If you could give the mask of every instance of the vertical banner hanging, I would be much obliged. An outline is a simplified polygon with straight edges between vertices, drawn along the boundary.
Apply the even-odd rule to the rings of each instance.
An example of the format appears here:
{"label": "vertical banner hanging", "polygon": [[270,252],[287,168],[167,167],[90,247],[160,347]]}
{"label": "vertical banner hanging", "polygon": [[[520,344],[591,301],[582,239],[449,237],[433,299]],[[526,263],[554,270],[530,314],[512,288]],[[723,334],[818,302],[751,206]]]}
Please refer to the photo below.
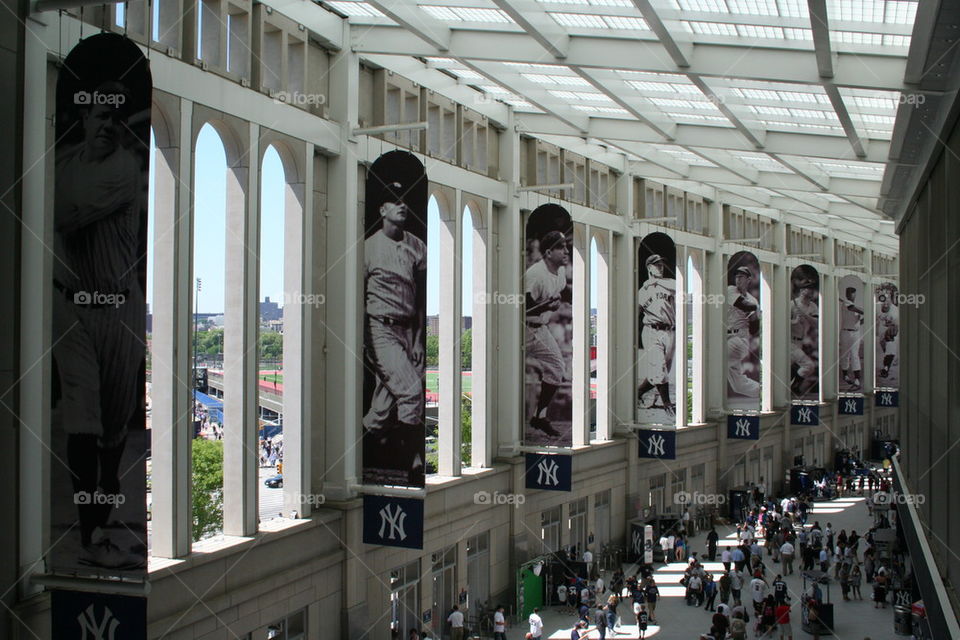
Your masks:
{"label": "vertical banner hanging", "polygon": [[665,234],[657,232],[647,235],[640,243],[638,249],[638,289],[637,306],[639,335],[638,340],[637,375],[637,424],[675,425],[677,400],[674,369],[676,326],[676,248],[673,240]]}
{"label": "vertical banner hanging", "polygon": [[795,268],[791,275],[791,300],[790,305],[791,339],[791,389],[793,401],[819,401],[819,319],[820,315],[819,294],[819,274],[815,268],[805,264]]}
{"label": "vertical banner hanging", "polygon": [[840,279],[838,284],[839,304],[839,343],[838,390],[842,393],[857,393],[862,391],[863,383],[862,365],[863,359],[863,328],[865,319],[864,282],[855,275],[847,275]]}
{"label": "vertical banner hanging", "polygon": [[760,265],[756,256],[745,250],[732,255],[727,264],[726,319],[727,369],[727,408],[732,411],[760,412],[760,330]]}
{"label": "vertical banner hanging", "polygon": [[524,280],[525,300],[525,404],[524,441],[527,445],[568,447],[572,445],[572,381],[573,357],[572,268],[573,226],[569,212],[553,203],[541,205],[531,213],[526,223],[526,256]]}
{"label": "vertical banner hanging", "polygon": [[876,341],[876,362],[875,383],[877,389],[897,389],[899,385],[899,310],[898,305],[899,299],[897,286],[891,283],[885,283],[878,286],[876,292],[876,325],[875,329]]}
{"label": "vertical banner hanging", "polygon": [[[52,301],[52,380],[50,508],[51,538],[50,570],[57,573],[110,575],[143,581],[146,568],[146,461],[149,444],[145,410],[147,197],[152,82],[148,63],[134,43],[118,34],[97,34],[81,41],[65,59],[57,80],[54,191],[54,245]],[[54,620],[62,614],[54,603]],[[139,636],[128,626],[129,638]]]}
{"label": "vertical banner hanging", "polygon": [[364,363],[363,412],[363,483],[423,487],[425,480],[426,315],[427,217],[427,179],[423,164],[411,153],[398,150],[381,155],[371,166],[366,177],[365,204],[363,358]]}

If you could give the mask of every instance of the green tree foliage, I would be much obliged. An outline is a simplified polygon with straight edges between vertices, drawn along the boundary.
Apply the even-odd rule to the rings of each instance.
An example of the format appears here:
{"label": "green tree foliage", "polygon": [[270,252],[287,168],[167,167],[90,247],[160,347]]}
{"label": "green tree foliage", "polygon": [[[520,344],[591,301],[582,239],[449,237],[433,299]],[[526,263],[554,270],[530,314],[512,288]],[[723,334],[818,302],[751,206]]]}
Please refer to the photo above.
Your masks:
{"label": "green tree foliage", "polygon": [[223,336],[224,330],[220,328],[210,330],[197,332],[196,340],[197,350],[198,354],[203,354],[212,356],[223,354]]}
{"label": "green tree foliage", "polygon": [[278,361],[282,360],[283,350],[283,335],[277,332],[261,332],[259,336],[259,357],[260,361]]}
{"label": "green tree foliage", "polygon": [[468,466],[471,462],[472,440],[472,398],[462,393],[461,398],[461,461],[464,466]]}
{"label": "green tree foliage", "polygon": [[193,540],[197,541],[221,531],[223,527],[223,441],[213,441],[201,438],[197,438],[192,441],[192,496],[193,518]]}
{"label": "green tree foliage", "polygon": [[435,335],[428,335],[426,339],[426,366],[429,368],[435,368],[439,366],[439,337]]}
{"label": "green tree foliage", "polygon": [[464,371],[472,371],[472,329],[463,332],[461,336],[461,369]]}

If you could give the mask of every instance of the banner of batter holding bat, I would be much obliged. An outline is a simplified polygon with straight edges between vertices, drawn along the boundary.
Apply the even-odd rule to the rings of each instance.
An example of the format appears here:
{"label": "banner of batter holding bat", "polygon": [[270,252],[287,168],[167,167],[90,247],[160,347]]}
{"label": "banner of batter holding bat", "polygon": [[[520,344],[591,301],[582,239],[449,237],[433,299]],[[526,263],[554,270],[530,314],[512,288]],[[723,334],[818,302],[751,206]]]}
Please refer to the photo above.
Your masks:
{"label": "banner of batter holding bat", "polygon": [[572,379],[573,359],[572,266],[573,226],[570,214],[561,206],[551,203],[542,205],[531,213],[526,224],[526,256],[524,280],[525,300],[525,412],[523,440],[526,445],[572,447]]}
{"label": "banner of batter holding bat", "polygon": [[736,411],[758,412],[760,408],[760,335],[761,331],[760,314],[760,266],[756,256],[745,250],[732,255],[727,263],[726,322],[727,368],[727,408]]}
{"label": "banner of batter holding bat", "polygon": [[795,268],[791,275],[791,300],[789,305],[791,326],[791,389],[793,401],[819,401],[819,347],[820,325],[820,275],[814,267],[804,264]]}
{"label": "banner of batter holding bat", "polygon": [[676,391],[674,367],[676,330],[676,249],[674,241],[664,233],[655,232],[646,236],[639,244],[637,265],[638,277],[637,311],[638,315],[637,396],[637,423],[642,424],[676,425]]}

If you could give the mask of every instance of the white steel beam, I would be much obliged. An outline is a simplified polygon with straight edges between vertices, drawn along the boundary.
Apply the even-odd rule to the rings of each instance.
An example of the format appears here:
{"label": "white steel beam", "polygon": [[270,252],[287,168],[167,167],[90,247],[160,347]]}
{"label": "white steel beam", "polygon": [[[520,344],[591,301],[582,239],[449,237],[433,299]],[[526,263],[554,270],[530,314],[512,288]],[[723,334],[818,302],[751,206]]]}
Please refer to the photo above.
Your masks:
{"label": "white steel beam", "polygon": [[539,3],[534,0],[491,0],[495,5],[506,13],[549,53],[554,57],[560,59],[565,58],[569,41],[569,35],[565,29],[544,11]]}
{"label": "white steel beam", "polygon": [[829,98],[829,99],[854,152],[859,159],[866,158],[866,153],[862,140],[853,123],[848,110],[840,93],[838,88],[834,85],[827,83],[823,86]]}
{"label": "white steel beam", "polygon": [[815,49],[817,65],[820,77],[827,79],[833,78],[834,72],[831,52],[830,33],[826,4],[826,0],[808,0],[809,15]]}
{"label": "white steel beam", "polygon": [[397,2],[386,2],[382,0],[367,0],[371,5],[386,15],[412,34],[442,53],[448,51],[451,37],[451,29],[444,23],[428,14],[413,3]]}
{"label": "white steel beam", "polygon": [[643,16],[648,25],[657,37],[676,66],[683,69],[690,67],[693,50],[693,43],[681,39],[684,32],[679,26],[679,21],[673,20],[667,21],[660,16],[650,0],[632,0],[634,4]]}
{"label": "white steel beam", "polygon": [[[677,125],[660,117],[646,109],[642,110],[623,98],[621,93],[608,87],[608,81],[602,81],[589,71],[581,67],[571,66],[570,68],[594,87],[609,97],[612,101],[658,133],[667,141],[673,141]],[[626,94],[626,84],[620,79],[614,79],[615,89],[623,88]]]}

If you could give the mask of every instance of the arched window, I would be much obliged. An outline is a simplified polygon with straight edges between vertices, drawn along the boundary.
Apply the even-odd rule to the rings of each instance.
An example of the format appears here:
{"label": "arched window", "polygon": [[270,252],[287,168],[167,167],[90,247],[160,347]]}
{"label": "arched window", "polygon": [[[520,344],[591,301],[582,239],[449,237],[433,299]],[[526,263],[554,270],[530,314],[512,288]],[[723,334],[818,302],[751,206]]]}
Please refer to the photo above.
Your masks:
{"label": "arched window", "polygon": [[464,206],[461,224],[461,249],[458,255],[461,272],[461,316],[459,348],[461,368],[460,404],[461,432],[461,462],[464,467],[474,466],[472,460],[472,438],[473,396],[472,392],[473,324],[475,294],[474,289],[473,249],[474,227],[473,217],[469,206]]}

